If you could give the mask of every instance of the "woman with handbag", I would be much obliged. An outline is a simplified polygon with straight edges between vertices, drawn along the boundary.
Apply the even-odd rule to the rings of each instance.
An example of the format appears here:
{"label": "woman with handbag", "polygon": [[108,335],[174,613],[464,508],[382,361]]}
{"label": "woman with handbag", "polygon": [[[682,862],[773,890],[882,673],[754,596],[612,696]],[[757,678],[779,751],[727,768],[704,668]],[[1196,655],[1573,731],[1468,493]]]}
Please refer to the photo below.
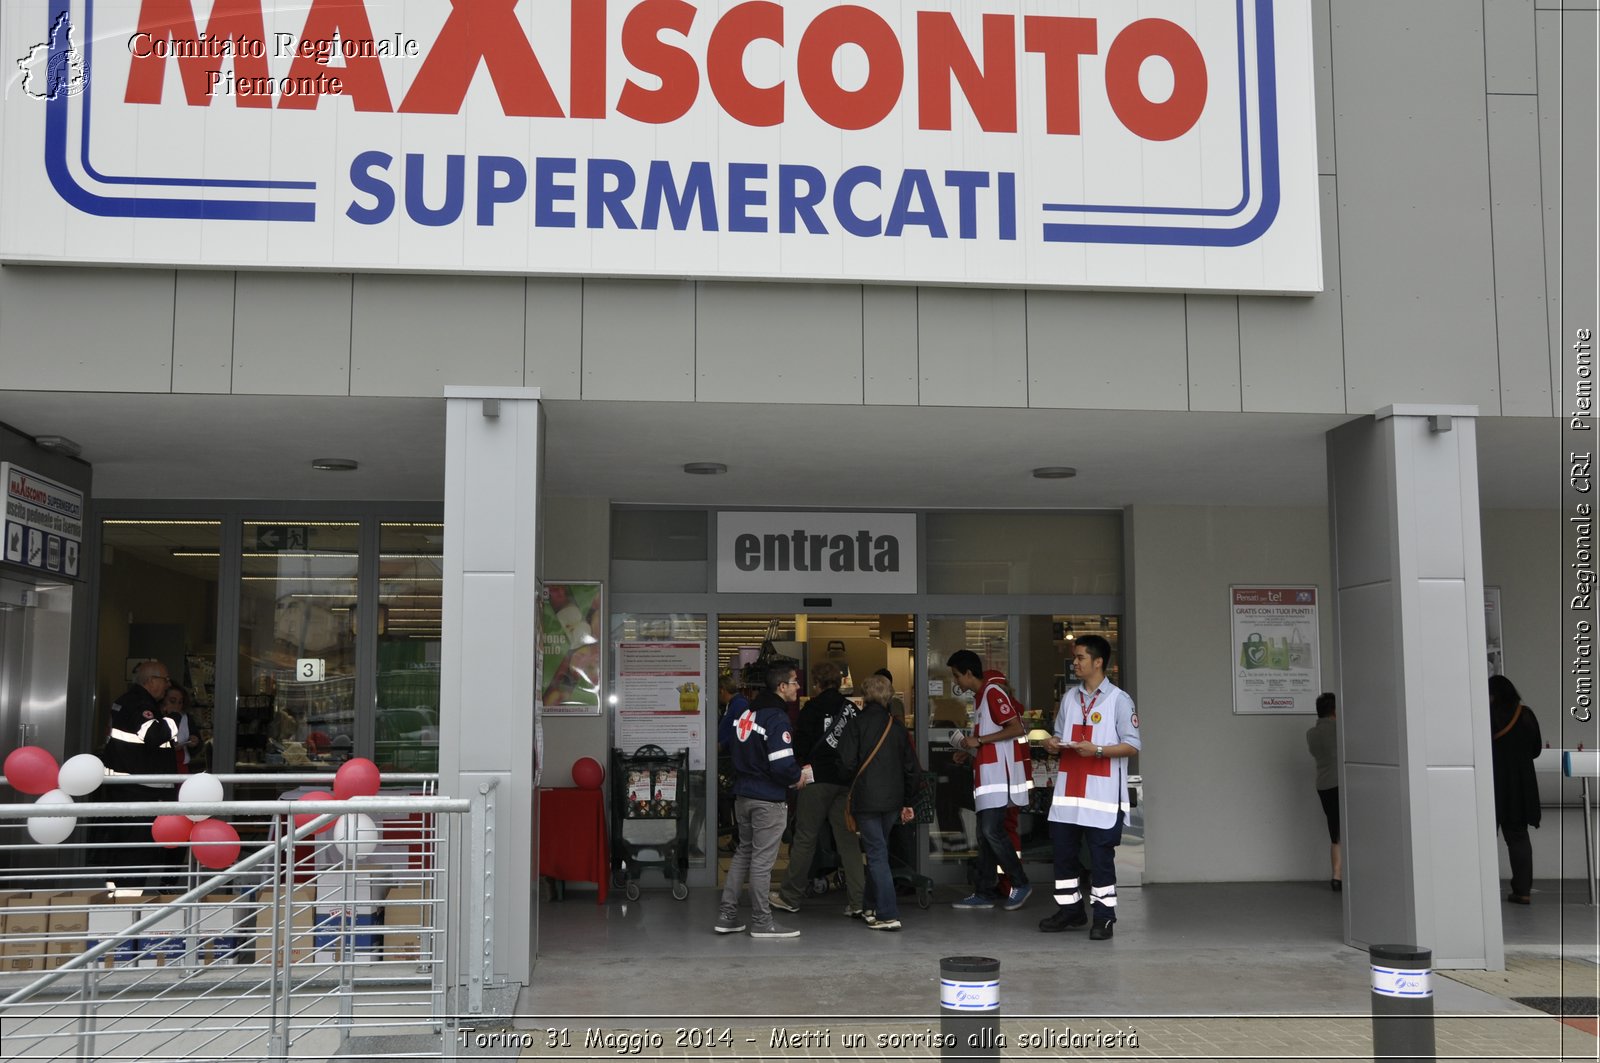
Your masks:
{"label": "woman with handbag", "polygon": [[1524,905],[1530,904],[1533,863],[1529,827],[1537,828],[1541,821],[1541,808],[1533,762],[1543,746],[1539,725],[1531,710],[1521,703],[1519,691],[1509,679],[1496,675],[1489,678],[1493,781],[1497,825],[1506,842],[1511,870],[1509,903]]}
{"label": "woman with handbag", "polygon": [[893,699],[893,684],[879,675],[868,676],[860,685],[866,707],[849,722],[839,742],[838,765],[852,781],[847,804],[847,818],[860,836],[866,856],[867,872],[863,901],[868,928],[893,932],[901,929],[897,898],[889,863],[888,837],[894,825],[913,821],[917,763],[910,735],[889,707]]}

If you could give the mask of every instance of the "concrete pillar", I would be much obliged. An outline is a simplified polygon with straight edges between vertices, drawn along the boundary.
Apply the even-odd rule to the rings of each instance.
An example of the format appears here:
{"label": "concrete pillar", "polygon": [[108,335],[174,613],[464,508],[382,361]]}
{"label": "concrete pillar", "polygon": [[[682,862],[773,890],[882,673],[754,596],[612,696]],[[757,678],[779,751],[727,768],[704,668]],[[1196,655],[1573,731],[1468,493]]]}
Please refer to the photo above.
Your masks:
{"label": "concrete pillar", "polygon": [[1431,948],[1437,968],[1503,969],[1503,948],[1493,805],[1474,406],[1391,406],[1327,433],[1333,578],[1337,606],[1346,931],[1349,944],[1404,943]]}
{"label": "concrete pillar", "polygon": [[487,882],[472,882],[464,872],[468,838],[463,830],[455,847],[456,882],[466,889],[491,890],[496,981],[529,983],[537,947],[536,888],[535,688],[538,602],[536,576],[542,485],[542,415],[537,388],[446,387],[447,412],[439,789],[448,796],[471,797],[486,780],[496,781],[492,873]]}

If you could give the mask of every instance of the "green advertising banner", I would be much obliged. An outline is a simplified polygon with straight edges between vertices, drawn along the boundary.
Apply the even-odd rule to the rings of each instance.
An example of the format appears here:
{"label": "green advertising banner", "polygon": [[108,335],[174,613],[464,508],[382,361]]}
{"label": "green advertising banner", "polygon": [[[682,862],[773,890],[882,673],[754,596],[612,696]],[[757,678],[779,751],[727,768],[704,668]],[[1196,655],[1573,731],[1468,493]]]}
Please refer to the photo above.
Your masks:
{"label": "green advertising banner", "polygon": [[604,666],[602,651],[605,620],[603,608],[603,585],[598,582],[545,583],[541,589],[539,649],[540,667],[540,705],[547,715],[598,715],[601,710],[601,680]]}

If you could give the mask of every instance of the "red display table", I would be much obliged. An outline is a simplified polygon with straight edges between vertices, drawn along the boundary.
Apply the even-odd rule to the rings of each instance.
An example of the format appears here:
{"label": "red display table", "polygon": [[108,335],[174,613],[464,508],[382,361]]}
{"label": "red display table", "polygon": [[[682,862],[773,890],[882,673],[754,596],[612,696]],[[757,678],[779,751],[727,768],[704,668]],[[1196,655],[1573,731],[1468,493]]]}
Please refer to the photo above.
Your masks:
{"label": "red display table", "polygon": [[570,787],[540,788],[539,843],[538,875],[560,881],[593,882],[598,886],[597,903],[602,904],[607,900],[610,866],[607,833],[602,790]]}

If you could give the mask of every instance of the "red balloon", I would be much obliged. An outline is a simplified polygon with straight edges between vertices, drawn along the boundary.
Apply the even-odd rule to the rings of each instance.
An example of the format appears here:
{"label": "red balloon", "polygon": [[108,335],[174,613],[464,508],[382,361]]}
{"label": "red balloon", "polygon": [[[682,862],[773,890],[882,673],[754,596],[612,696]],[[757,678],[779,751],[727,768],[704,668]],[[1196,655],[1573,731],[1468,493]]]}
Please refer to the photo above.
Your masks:
{"label": "red balloon", "polygon": [[604,777],[604,770],[601,764],[591,757],[583,757],[572,763],[571,774],[576,786],[586,789],[599,789]]}
{"label": "red balloon", "polygon": [[166,849],[175,848],[190,840],[192,829],[195,824],[185,815],[163,815],[155,818],[152,824],[152,838]]}
{"label": "red balloon", "polygon": [[221,869],[229,867],[237,860],[240,850],[240,841],[238,833],[232,825],[222,820],[211,818],[194,824],[190,837],[193,853],[198,863],[210,869]]}
{"label": "red balloon", "polygon": [[5,758],[3,771],[9,786],[21,793],[33,795],[42,795],[57,788],[59,766],[53,755],[45,749],[35,746],[23,746],[14,750]]}
{"label": "red balloon", "polygon": [[[304,801],[332,801],[337,799],[333,794],[322,791],[314,791],[300,796],[297,800]],[[305,826],[317,818],[320,813],[306,813],[304,814],[296,814],[293,819],[296,830]],[[330,818],[327,823],[313,832],[313,835],[322,833],[332,827],[338,820]]]}
{"label": "red balloon", "polygon": [[337,800],[377,795],[380,785],[380,773],[378,767],[370,760],[363,758],[355,758],[341,765],[337,771],[334,783],[334,795]]}

